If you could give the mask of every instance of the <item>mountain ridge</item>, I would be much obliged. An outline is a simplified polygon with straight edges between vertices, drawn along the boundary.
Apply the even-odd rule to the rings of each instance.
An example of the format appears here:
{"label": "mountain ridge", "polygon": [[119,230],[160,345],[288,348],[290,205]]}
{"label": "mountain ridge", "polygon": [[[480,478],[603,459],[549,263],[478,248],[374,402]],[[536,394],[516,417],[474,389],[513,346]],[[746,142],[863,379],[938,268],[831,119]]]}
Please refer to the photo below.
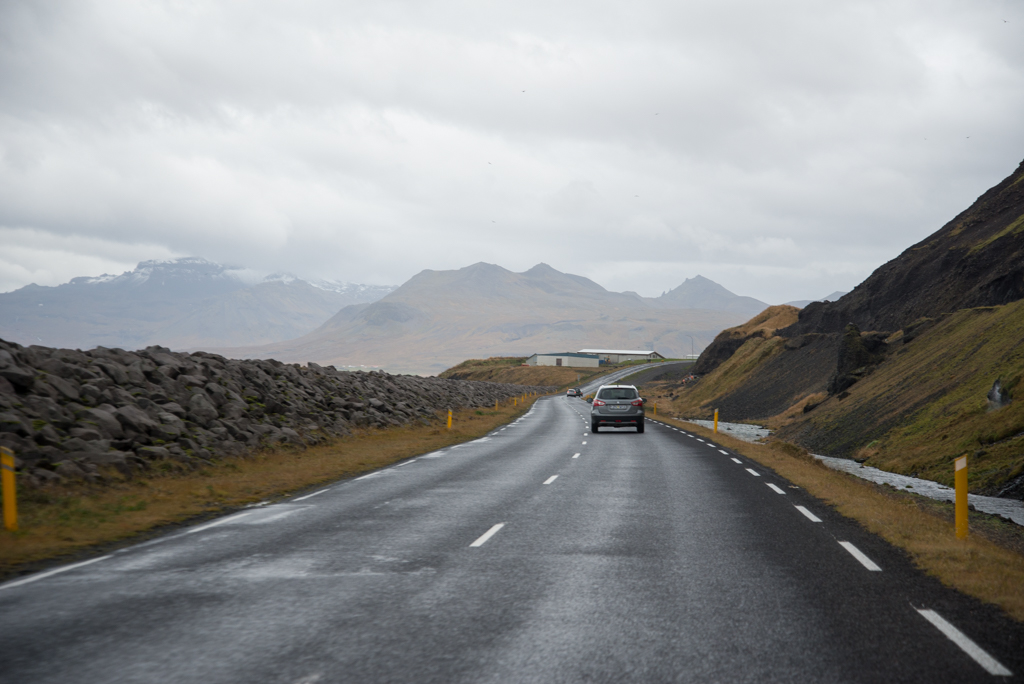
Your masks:
{"label": "mountain ridge", "polygon": [[[423,270],[377,302],[344,308],[315,330],[299,339],[269,345],[217,349],[217,353],[245,358],[273,357],[279,360],[349,366],[373,366],[401,372],[438,373],[470,357],[528,355],[535,352],[593,347],[654,347],[667,356],[689,354],[694,342],[698,348],[711,341],[720,329],[746,320],[747,314],[710,307],[692,309],[675,306],[676,298],[645,298],[630,292],[611,292],[589,278],[561,272],[542,262],[518,274],[495,264],[479,262],[457,270]],[[714,305],[732,298],[740,311],[768,307],[754,299],[737,296],[714,282],[704,279],[695,283],[717,293]]]}
{"label": "mountain ridge", "polygon": [[304,281],[290,274],[278,273],[259,279],[243,269],[221,265],[196,256],[178,259],[141,261],[135,269],[118,275],[83,276],[53,287],[31,284],[14,291],[0,294],[0,337],[20,343],[72,348],[112,347],[138,349],[154,343],[185,350],[250,342],[272,342],[297,337],[316,328],[336,311],[349,304],[377,299],[394,288],[327,281]]}

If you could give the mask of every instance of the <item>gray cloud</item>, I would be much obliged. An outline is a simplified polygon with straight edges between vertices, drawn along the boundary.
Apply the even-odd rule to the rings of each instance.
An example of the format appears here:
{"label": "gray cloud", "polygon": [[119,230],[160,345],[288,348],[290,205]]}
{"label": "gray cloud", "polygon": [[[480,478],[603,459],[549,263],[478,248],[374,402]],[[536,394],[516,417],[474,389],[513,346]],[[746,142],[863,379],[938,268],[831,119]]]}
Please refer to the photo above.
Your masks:
{"label": "gray cloud", "polygon": [[0,6],[0,242],[0,289],[128,268],[139,259],[192,254],[260,270],[375,283],[398,283],[424,268],[457,268],[482,259],[521,271],[540,261],[593,278],[607,287],[657,294],[698,273],[766,301],[806,298],[852,287],[879,265],[940,226],[1015,167],[1024,155],[1024,11],[1011,2],[777,2],[517,3],[507,6],[452,2],[414,3],[10,2]]}

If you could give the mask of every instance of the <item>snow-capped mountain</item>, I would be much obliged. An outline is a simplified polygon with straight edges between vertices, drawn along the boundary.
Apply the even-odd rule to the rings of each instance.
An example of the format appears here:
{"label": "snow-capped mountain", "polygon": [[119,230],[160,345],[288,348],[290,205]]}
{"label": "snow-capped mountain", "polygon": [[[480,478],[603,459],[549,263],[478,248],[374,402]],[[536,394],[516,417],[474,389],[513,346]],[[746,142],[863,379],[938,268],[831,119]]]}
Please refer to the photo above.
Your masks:
{"label": "snow-capped mountain", "polygon": [[298,337],[316,328],[346,305],[376,301],[395,288],[333,281],[306,281],[289,274],[276,274],[262,278],[247,269],[222,265],[195,256],[173,260],[140,262],[134,270],[117,275],[79,277],[53,288],[30,285],[13,292],[0,294],[0,337],[20,343],[85,349],[100,346],[136,349],[153,343],[183,349],[281,341]]}

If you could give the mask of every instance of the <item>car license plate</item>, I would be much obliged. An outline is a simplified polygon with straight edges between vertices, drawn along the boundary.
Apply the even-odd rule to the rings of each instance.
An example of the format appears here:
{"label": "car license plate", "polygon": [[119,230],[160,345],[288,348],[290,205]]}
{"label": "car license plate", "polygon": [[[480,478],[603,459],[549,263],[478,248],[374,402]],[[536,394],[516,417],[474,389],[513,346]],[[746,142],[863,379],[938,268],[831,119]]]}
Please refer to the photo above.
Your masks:
{"label": "car license plate", "polygon": [[628,407],[626,406],[609,406],[610,410],[619,411],[623,411],[628,409]]}

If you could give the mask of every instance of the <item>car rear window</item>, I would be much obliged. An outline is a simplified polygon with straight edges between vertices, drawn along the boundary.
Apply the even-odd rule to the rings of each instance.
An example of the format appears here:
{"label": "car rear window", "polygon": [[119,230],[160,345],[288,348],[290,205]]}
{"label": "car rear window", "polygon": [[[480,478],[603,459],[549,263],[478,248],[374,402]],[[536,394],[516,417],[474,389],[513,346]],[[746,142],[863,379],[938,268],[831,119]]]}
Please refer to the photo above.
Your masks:
{"label": "car rear window", "polygon": [[599,398],[605,400],[632,400],[638,397],[635,389],[631,388],[603,388],[599,394]]}

